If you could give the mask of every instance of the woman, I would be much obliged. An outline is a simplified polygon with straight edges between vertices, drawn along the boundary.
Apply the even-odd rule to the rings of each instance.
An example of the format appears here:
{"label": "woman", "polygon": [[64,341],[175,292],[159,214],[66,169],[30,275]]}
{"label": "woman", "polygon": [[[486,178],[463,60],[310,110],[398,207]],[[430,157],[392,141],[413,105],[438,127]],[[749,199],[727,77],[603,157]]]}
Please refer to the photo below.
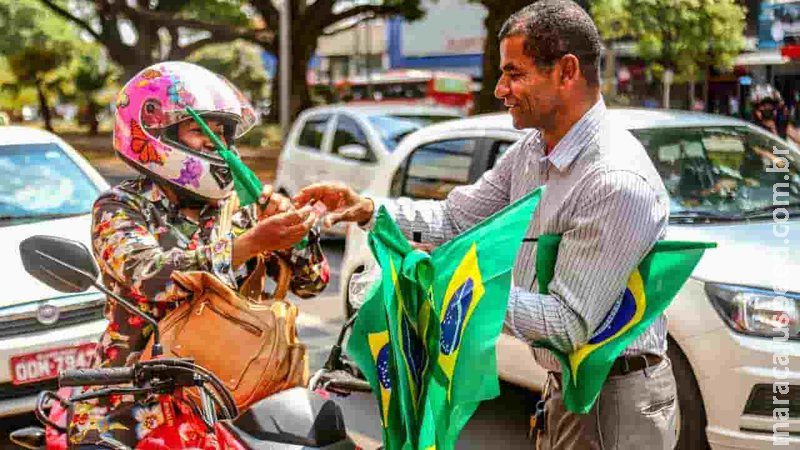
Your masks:
{"label": "woman", "polygon": [[[186,111],[187,106],[197,111],[215,134],[229,147],[255,124],[255,112],[239,91],[226,80],[198,66],[180,62],[167,62],[148,67],[128,82],[118,96],[115,115],[114,148],[118,155],[144,176],[122,183],[100,196],[93,208],[92,244],[105,285],[138,306],[140,310],[159,320],[185,300],[189,295],[169,279],[172,271],[201,270],[213,273],[232,288],[239,288],[254,270],[256,255],[265,255],[268,275],[275,277],[278,271],[277,259],[282,258],[292,266],[291,291],[301,297],[310,297],[322,291],[329,278],[328,267],[315,235],[310,236],[311,245],[301,251],[291,248],[308,234],[317,217],[311,208],[293,210],[290,202],[266,187],[259,201],[261,207],[238,208],[230,171],[209,137]],[[132,447],[164,421],[159,403],[153,399],[113,398],[106,402],[76,405],[68,427],[70,444],[94,444],[102,436],[112,438]],[[140,318],[109,299],[105,314],[110,322],[99,344],[94,366],[105,367],[129,365],[137,361],[153,331]]]}

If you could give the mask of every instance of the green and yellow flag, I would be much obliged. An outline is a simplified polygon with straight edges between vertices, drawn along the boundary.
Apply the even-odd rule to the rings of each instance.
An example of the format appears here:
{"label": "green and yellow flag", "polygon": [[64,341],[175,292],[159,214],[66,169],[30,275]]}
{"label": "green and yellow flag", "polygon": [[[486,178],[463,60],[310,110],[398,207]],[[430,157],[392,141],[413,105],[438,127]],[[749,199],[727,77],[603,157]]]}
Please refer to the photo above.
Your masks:
{"label": "green and yellow flag", "polygon": [[379,285],[375,284],[370,290],[365,301],[359,310],[359,316],[353,326],[347,349],[348,354],[353,358],[370,384],[378,404],[382,427],[383,441],[387,449],[401,449],[406,442],[406,431],[400,413],[400,405],[396,394],[397,377],[391,349],[387,318]]}
{"label": "green and yellow flag", "polygon": [[[563,397],[566,408],[571,412],[584,414],[589,411],[598,397],[614,361],[633,340],[644,332],[666,309],[699,262],[705,250],[716,247],[716,243],[672,241],[658,241],[630,276],[625,290],[589,342],[569,354],[560,351],[547,341],[534,342],[534,346],[546,348],[553,352],[560,361],[563,380]],[[561,237],[557,235],[540,235],[537,242],[536,270],[540,293],[549,294],[548,286],[553,277]]]}
{"label": "green and yellow flag", "polygon": [[[362,315],[369,302],[381,303],[384,310],[390,360],[389,370],[393,384],[389,401],[381,390],[379,398],[385,425],[402,422],[405,432],[404,449],[454,449],[459,434],[481,401],[496,397],[499,393],[495,349],[505,315],[514,261],[542,191],[537,190],[429,254],[414,250],[385,210],[379,212],[370,240],[370,246],[383,274],[373,297],[369,298],[360,311],[348,349],[364,372],[375,370],[376,365],[367,353],[369,333],[359,331],[376,325],[371,303],[368,315]],[[388,450],[398,448],[396,443],[387,442]],[[393,414],[392,405],[400,408]]]}

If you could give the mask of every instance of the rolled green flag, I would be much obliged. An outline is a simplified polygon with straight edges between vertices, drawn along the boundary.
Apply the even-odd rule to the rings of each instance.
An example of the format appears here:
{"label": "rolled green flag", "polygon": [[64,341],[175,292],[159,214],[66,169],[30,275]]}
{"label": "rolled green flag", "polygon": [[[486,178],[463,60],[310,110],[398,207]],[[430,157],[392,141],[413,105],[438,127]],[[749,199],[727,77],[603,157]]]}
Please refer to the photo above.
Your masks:
{"label": "rolled green flag", "polygon": [[231,172],[234,182],[234,186],[242,206],[246,206],[251,204],[257,202],[263,188],[260,181],[253,171],[242,162],[240,158],[227,148],[227,147],[209,127],[199,114],[190,107],[186,106],[187,113],[199,124],[203,131],[212,141],[215,145],[218,153],[226,162]]}
{"label": "rolled green flag", "polygon": [[371,250],[382,270],[382,277],[359,312],[348,347],[349,352],[370,381],[379,403],[387,450],[452,450],[460,433],[480,403],[499,394],[495,348],[501,330],[509,293],[513,263],[543,190],[538,189],[435,250],[429,255],[413,249],[384,207],[380,209],[369,239]]}
{"label": "rolled green flag", "polygon": [[[716,243],[673,241],[658,241],[630,276],[625,290],[601,325],[588,342],[568,355],[545,340],[534,342],[533,346],[545,348],[553,352],[559,361],[562,369],[563,398],[566,409],[574,413],[584,414],[589,412],[597,399],[614,362],[631,342],[645,331],[666,309],[687,280],[707,249],[716,247]],[[549,282],[553,279],[561,235],[545,234],[538,237],[536,260],[536,268],[540,294],[549,294]]]}

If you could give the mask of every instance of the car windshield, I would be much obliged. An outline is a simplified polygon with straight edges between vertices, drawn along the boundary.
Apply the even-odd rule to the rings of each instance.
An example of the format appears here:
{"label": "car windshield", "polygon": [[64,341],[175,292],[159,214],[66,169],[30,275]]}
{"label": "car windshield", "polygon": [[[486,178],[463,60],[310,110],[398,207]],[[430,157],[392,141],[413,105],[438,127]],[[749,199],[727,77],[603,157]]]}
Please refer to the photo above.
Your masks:
{"label": "car windshield", "polygon": [[41,220],[89,213],[93,203],[99,193],[97,187],[63,150],[55,142],[38,144],[0,145],[0,219],[3,225],[20,220]]}
{"label": "car windshield", "polygon": [[671,198],[671,217],[676,218],[688,218],[733,220],[771,216],[772,210],[781,206],[795,208],[800,207],[800,176],[797,171],[800,157],[796,149],[789,148],[786,144],[744,126],[720,126],[715,127],[667,128],[633,130],[634,135],[642,142],[662,178]]}
{"label": "car windshield", "polygon": [[390,115],[376,115],[370,116],[367,118],[379,133],[384,144],[389,152],[394,150],[398,144],[404,137],[413,132],[428,125],[448,120],[458,119],[458,117],[443,115]]}

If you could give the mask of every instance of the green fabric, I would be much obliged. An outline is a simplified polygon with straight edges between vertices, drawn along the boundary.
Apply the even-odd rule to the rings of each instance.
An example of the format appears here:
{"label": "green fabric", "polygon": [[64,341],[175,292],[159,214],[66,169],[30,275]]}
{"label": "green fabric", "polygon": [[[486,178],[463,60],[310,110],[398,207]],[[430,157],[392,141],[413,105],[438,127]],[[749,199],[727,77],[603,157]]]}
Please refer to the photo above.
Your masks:
{"label": "green fabric", "polygon": [[246,206],[251,204],[257,202],[262,190],[262,185],[260,181],[253,171],[243,163],[239,157],[228,149],[213,131],[211,131],[207,124],[198,113],[191,108],[187,106],[186,110],[201,127],[203,131],[214,143],[219,154],[226,162],[232,174],[235,189],[242,206]]}
{"label": "green fabric", "polygon": [[[616,313],[607,317],[603,327],[595,333],[588,343],[570,354],[564,353],[546,341],[535,342],[534,346],[549,349],[559,359],[562,370],[563,398],[566,408],[571,412],[584,414],[589,411],[598,397],[614,361],[633,340],[644,332],[666,309],[699,262],[705,250],[716,247],[716,243],[673,241],[658,241],[630,277],[625,292],[621,298]],[[552,235],[539,235],[536,258],[536,267],[540,293],[547,294],[553,277],[561,236]]]}
{"label": "green fabric", "polygon": [[406,441],[406,433],[400,412],[399,398],[395,394],[398,381],[389,341],[388,325],[386,311],[384,307],[380,285],[376,283],[371,287],[364,302],[358,312],[359,316],[353,326],[347,346],[347,352],[359,367],[369,382],[376,397],[382,425],[383,441],[387,449],[401,449]]}
{"label": "green fabric", "polygon": [[[459,434],[481,401],[496,397],[499,393],[495,349],[505,315],[514,261],[542,191],[538,189],[427,255],[412,248],[386,210],[381,207],[369,239],[372,251],[382,270],[382,277],[360,310],[347,350],[367,376],[378,398],[383,421],[387,449],[453,449]],[[377,384],[375,351],[369,347],[369,333],[387,332],[390,364],[384,365],[392,382],[390,396]],[[403,440],[396,436],[401,428],[404,434]]]}

